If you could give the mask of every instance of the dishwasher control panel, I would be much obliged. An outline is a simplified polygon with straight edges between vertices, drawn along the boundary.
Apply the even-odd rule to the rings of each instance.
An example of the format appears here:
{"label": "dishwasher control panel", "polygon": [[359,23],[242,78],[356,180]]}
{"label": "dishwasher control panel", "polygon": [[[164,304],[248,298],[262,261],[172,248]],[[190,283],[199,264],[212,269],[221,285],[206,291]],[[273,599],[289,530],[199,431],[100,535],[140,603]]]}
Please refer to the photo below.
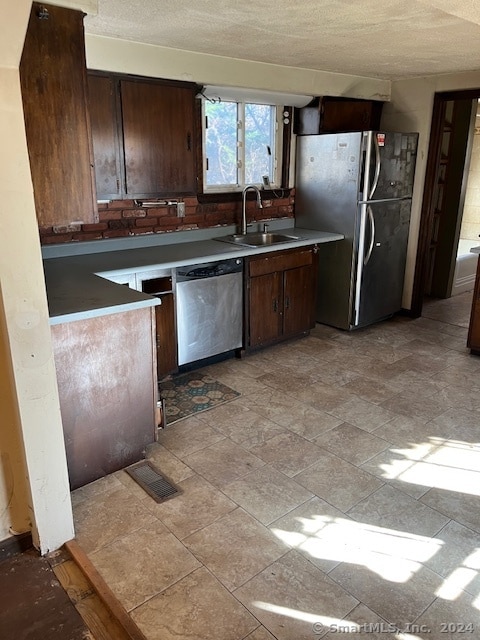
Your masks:
{"label": "dishwasher control panel", "polygon": [[243,259],[239,258],[235,258],[227,260],[208,263],[184,266],[185,267],[177,267],[177,282],[180,282],[190,280],[216,277],[228,274],[243,272]]}

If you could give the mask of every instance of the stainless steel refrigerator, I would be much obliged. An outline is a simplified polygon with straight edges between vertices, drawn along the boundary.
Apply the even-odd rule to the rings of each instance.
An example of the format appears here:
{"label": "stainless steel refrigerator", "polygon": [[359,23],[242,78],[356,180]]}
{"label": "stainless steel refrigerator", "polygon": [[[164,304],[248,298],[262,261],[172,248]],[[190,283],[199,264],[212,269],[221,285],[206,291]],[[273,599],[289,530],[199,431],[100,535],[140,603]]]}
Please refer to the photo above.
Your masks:
{"label": "stainless steel refrigerator", "polygon": [[297,227],[340,233],[346,238],[342,241],[320,245],[319,254],[319,273],[316,318],[318,322],[348,330],[368,325],[390,316],[401,309],[418,133],[407,133],[363,131],[347,133],[297,136],[295,217]]}

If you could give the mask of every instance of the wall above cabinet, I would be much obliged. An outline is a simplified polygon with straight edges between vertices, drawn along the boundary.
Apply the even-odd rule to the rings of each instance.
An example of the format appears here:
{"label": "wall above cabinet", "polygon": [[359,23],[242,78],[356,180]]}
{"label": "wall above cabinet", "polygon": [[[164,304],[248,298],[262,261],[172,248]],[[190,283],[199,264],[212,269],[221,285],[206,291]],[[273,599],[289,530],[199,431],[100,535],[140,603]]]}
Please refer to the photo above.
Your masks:
{"label": "wall above cabinet", "polygon": [[150,198],[179,195],[194,195],[197,191],[196,153],[194,147],[196,138],[195,115],[195,99],[198,89],[197,84],[135,77],[89,71],[88,77],[89,101],[94,153],[97,194],[98,199],[117,199]]}

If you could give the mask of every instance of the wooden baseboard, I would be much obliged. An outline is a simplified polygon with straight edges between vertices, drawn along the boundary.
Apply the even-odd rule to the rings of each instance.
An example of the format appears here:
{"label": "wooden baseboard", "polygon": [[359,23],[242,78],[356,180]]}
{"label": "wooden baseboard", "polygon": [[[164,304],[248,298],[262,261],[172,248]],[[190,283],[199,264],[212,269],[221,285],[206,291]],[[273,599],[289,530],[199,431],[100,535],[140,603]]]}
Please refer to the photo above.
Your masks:
{"label": "wooden baseboard", "polygon": [[[112,640],[147,640],[128,614],[89,559],[76,540],[71,540],[64,545],[74,563],[91,587],[113,621],[114,629],[109,632],[101,625],[102,629],[94,629],[95,638],[108,638]],[[81,605],[77,607],[91,629],[91,618],[89,621],[89,612],[86,608],[86,600],[82,600]],[[73,601],[76,597],[75,591],[79,589],[74,587],[71,597]],[[92,616],[97,623],[101,622],[96,614]],[[57,574],[64,588],[68,589]],[[85,591],[80,587],[80,592],[85,593]],[[66,577],[66,582],[70,579]]]}
{"label": "wooden baseboard", "polygon": [[32,534],[29,532],[18,535],[12,536],[0,542],[0,562],[26,551],[33,547]]}

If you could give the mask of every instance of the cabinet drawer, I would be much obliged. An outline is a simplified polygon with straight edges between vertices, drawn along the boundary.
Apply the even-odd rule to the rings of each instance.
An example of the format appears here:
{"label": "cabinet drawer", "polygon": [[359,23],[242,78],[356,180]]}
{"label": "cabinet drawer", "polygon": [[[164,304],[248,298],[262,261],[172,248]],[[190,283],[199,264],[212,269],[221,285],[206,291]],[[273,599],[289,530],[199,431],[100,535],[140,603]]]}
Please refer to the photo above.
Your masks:
{"label": "cabinet drawer", "polygon": [[304,250],[273,253],[268,254],[261,257],[250,258],[249,263],[249,276],[253,277],[303,266],[307,266],[313,264],[313,253],[311,248]]}

